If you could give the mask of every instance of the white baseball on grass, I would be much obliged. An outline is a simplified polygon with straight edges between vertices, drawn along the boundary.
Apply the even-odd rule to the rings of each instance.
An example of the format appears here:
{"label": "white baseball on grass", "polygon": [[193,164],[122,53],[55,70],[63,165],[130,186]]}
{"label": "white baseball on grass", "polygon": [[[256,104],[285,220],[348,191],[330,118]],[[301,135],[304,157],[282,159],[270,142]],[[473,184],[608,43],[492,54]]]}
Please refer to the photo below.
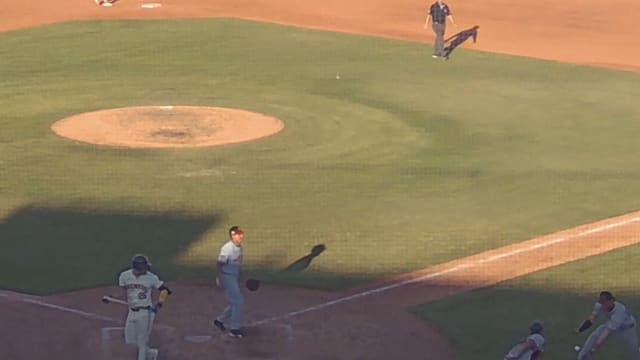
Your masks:
{"label": "white baseball on grass", "polygon": [[576,352],[580,351],[581,347],[579,345],[575,345],[574,348],[574,349]]}

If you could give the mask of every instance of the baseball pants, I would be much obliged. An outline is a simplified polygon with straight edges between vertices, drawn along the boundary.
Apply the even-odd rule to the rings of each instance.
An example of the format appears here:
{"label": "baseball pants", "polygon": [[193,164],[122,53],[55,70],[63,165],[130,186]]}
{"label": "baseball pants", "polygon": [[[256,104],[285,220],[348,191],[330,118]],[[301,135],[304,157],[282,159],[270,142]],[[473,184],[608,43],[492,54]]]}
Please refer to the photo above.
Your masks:
{"label": "baseball pants", "polygon": [[434,45],[434,55],[439,56],[444,56],[444,38],[446,25],[443,23],[433,23],[432,26],[433,30],[436,35],[436,37]]}
{"label": "baseball pants", "polygon": [[243,301],[244,303],[243,297],[240,291],[238,278],[236,275],[226,274],[222,274],[220,278],[224,292],[229,304],[218,317],[217,320],[223,322],[230,319],[230,329],[240,329],[242,321]]}
{"label": "baseball pants", "polygon": [[125,344],[134,345],[138,347],[138,360],[153,360],[157,357],[158,351],[155,349],[151,349],[148,347],[148,343],[152,329],[155,315],[152,311],[144,309],[136,311],[129,310],[126,321],[124,330]]}
{"label": "baseball pants", "polygon": [[[637,328],[633,327],[622,330],[613,332],[611,335],[621,336],[626,346],[630,356],[629,359],[636,360],[640,360],[640,353],[636,329]],[[578,354],[578,360],[595,359],[594,355],[591,351],[595,343],[606,327],[606,325],[602,324],[593,331]]]}

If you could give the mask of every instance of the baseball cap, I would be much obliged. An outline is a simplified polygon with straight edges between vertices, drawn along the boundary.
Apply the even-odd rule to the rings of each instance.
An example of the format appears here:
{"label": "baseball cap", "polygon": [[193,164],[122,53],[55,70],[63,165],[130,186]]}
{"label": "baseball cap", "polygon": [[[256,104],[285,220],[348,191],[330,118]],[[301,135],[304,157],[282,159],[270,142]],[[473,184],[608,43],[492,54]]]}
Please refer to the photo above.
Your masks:
{"label": "baseball cap", "polygon": [[237,226],[232,226],[229,230],[230,237],[231,236],[236,234],[240,235],[244,234],[244,231]]}
{"label": "baseball cap", "polygon": [[603,304],[601,303],[608,301],[615,300],[615,298],[610,291],[602,291],[599,296],[598,304],[599,303]]}
{"label": "baseball cap", "polygon": [[543,324],[539,321],[535,320],[537,321],[534,321],[530,324],[529,329],[531,333],[542,333],[543,329]]}

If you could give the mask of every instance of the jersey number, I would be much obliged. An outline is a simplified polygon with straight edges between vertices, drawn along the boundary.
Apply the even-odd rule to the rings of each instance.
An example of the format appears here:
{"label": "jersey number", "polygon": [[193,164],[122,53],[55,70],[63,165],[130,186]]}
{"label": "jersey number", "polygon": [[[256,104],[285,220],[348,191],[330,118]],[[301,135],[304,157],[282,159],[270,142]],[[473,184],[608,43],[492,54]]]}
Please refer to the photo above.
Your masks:
{"label": "jersey number", "polygon": [[142,300],[146,299],[148,295],[147,296],[147,292],[146,290],[144,291],[140,291],[138,294],[138,299]]}

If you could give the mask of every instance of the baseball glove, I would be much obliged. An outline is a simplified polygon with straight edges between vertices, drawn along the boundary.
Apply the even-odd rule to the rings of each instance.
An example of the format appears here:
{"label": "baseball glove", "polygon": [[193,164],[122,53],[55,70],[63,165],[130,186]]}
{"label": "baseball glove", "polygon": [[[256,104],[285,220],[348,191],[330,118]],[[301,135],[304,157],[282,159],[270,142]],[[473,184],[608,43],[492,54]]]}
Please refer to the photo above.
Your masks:
{"label": "baseball glove", "polygon": [[260,282],[259,280],[250,278],[251,279],[246,280],[246,288],[251,291],[257,291],[260,286]]}
{"label": "baseball glove", "polygon": [[583,332],[589,328],[593,325],[592,321],[591,321],[587,319],[583,323],[579,328],[577,331],[578,332]]}

